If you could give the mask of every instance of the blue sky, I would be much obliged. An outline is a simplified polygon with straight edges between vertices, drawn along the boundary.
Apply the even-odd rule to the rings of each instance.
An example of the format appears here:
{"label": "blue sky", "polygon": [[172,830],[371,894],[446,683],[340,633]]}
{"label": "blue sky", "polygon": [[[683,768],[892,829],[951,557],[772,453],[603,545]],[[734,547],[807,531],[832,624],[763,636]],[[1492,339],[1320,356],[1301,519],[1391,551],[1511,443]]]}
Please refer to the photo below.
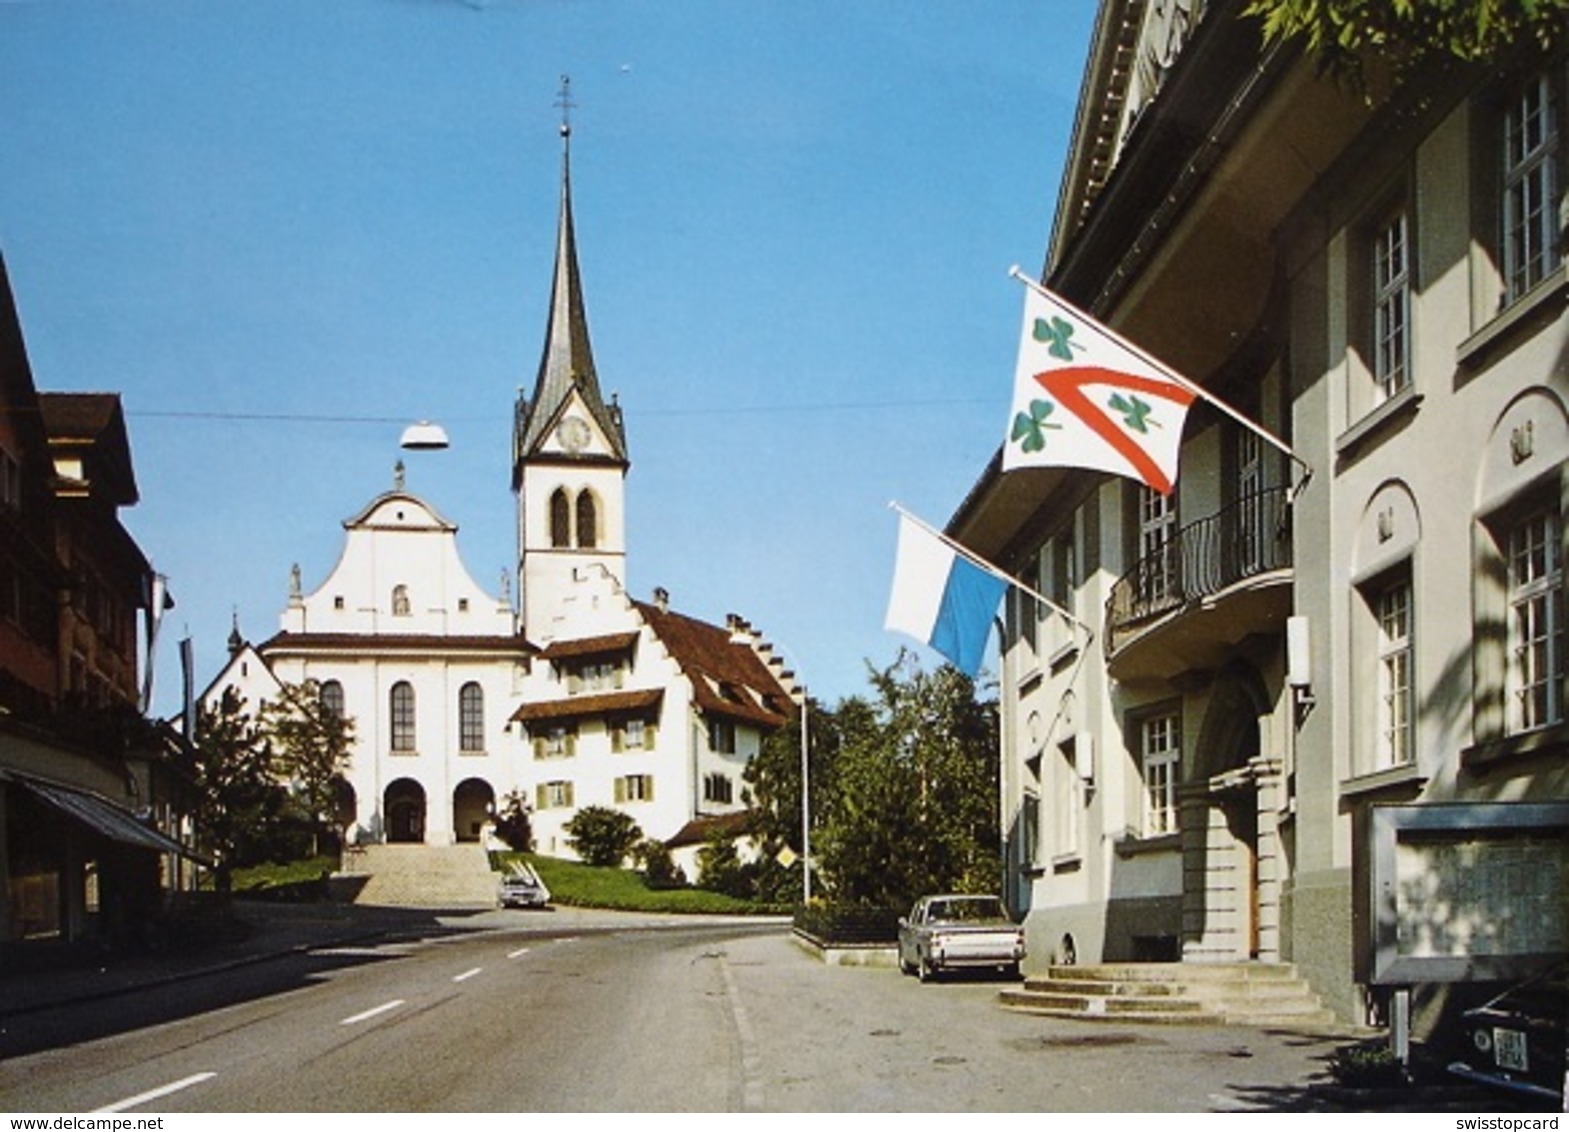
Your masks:
{"label": "blue sky", "polygon": [[[493,593],[516,557],[509,461],[512,401],[533,383],[542,342],[559,187],[558,85],[571,75],[574,208],[590,326],[602,387],[620,396],[630,441],[628,589],[640,598],[663,585],[680,611],[717,622],[737,612],[778,643],[825,700],[865,691],[866,661],[886,665],[908,641],[882,629],[896,538],[892,499],[938,525],[953,512],[1003,438],[1023,294],[1008,267],[1038,271],[1045,251],[1095,6],[1090,0],[956,0],[947,3],[701,0],[0,0],[0,236],[39,388],[119,391],[124,401],[142,498],[123,518],[176,597],[160,647],[158,710],[178,708],[174,639],[192,636],[201,684],[221,665],[232,612],[256,642],[276,632],[293,562],[313,589],[336,563],[344,520],[392,485],[393,463],[405,458],[408,487],[454,521],[468,570]],[[438,420],[453,438],[443,453],[400,452],[405,423]]]}

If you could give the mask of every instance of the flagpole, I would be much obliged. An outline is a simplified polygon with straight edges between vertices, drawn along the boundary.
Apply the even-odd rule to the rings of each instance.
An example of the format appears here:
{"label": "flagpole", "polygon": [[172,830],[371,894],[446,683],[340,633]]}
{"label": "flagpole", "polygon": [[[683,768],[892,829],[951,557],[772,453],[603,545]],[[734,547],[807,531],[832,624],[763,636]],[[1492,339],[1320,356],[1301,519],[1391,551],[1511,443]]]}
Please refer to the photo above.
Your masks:
{"label": "flagpole", "polygon": [[1023,592],[1082,630],[1086,635],[1086,647],[1095,635],[1092,627],[1056,602],[982,558],[910,512],[893,500],[887,505],[901,516],[908,519],[963,557],[978,568]]}
{"label": "flagpole", "polygon": [[1276,448],[1303,469],[1303,475],[1292,492],[1294,496],[1312,478],[1313,467],[1281,439],[1200,385],[1176,371],[1115,331],[1057,294],[1048,290],[1015,265],[1008,270],[1010,275],[1024,284],[1049,302],[1057,304],[1094,325],[1120,346],[1211,405]]}

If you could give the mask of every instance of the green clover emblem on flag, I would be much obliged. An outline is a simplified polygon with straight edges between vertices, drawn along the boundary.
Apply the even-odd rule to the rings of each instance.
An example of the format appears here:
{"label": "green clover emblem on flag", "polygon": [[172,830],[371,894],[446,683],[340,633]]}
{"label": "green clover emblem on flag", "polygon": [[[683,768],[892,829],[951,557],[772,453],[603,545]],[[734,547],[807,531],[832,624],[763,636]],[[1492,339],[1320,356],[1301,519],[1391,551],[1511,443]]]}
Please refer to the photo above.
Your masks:
{"label": "green clover emblem on flag", "polygon": [[1038,399],[1030,402],[1028,412],[1022,411],[1016,414],[1011,431],[1011,440],[1022,441],[1023,452],[1031,453],[1043,450],[1046,443],[1045,429],[1061,429],[1061,424],[1052,423],[1047,420],[1056,407],[1052,402]]}
{"label": "green clover emblem on flag", "polygon": [[1034,322],[1032,334],[1036,341],[1046,344],[1048,348],[1047,352],[1053,357],[1065,361],[1073,360],[1073,348],[1084,349],[1081,344],[1071,341],[1074,330],[1073,324],[1055,314],[1051,319],[1037,318]]}
{"label": "green clover emblem on flag", "polygon": [[1153,406],[1136,395],[1125,398],[1121,393],[1113,393],[1108,402],[1109,408],[1124,415],[1124,425],[1130,430],[1147,435],[1149,426],[1162,427],[1159,421],[1152,418]]}

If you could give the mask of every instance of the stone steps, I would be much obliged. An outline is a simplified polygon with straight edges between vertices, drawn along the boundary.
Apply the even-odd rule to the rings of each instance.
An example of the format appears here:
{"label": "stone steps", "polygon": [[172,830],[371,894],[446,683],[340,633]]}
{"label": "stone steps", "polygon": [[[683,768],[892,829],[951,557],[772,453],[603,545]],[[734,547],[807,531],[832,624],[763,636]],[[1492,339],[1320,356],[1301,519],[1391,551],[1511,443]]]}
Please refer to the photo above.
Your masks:
{"label": "stone steps", "polygon": [[1012,1009],[1060,1017],[1168,1024],[1219,1024],[1315,1028],[1333,1025],[1334,1017],[1289,963],[1155,964],[1055,966],[1000,994],[1002,1004]]}
{"label": "stone steps", "polygon": [[479,843],[444,846],[409,844],[372,844],[345,853],[341,870],[334,879],[336,889],[357,905],[459,909],[496,906],[498,877],[490,868],[488,855]]}

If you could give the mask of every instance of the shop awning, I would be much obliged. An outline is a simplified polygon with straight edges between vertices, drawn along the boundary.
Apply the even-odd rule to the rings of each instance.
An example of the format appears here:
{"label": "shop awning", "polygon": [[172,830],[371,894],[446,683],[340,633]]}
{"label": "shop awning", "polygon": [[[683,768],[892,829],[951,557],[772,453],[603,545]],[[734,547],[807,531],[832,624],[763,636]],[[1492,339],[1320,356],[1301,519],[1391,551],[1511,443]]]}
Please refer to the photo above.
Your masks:
{"label": "shop awning", "polygon": [[116,842],[159,852],[175,852],[194,859],[200,859],[191,849],[141,823],[134,815],[109,801],[91,793],[16,775],[7,776],[41,801],[67,817]]}

